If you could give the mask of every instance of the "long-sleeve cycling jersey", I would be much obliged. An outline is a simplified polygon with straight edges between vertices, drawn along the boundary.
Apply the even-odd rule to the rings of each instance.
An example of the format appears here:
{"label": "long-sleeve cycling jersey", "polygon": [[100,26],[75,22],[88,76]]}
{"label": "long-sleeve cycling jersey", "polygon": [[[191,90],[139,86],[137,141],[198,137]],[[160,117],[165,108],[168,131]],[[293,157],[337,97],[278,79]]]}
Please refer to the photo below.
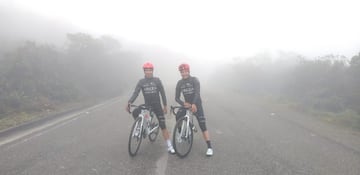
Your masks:
{"label": "long-sleeve cycling jersey", "polygon": [[153,78],[144,78],[140,80],[139,81],[136,86],[135,90],[132,95],[128,102],[131,103],[133,103],[139,94],[140,90],[142,91],[144,97],[145,103],[146,104],[157,104],[155,103],[161,104],[160,102],[160,98],[159,93],[161,94],[163,105],[167,105],[166,97],[164,89],[162,83],[160,79],[156,77],[151,77]]}
{"label": "long-sleeve cycling jersey", "polygon": [[201,104],[200,89],[200,84],[199,80],[195,77],[190,76],[186,79],[183,79],[179,80],[176,86],[176,90],[175,99],[180,105],[184,105],[184,100],[183,102],[180,98],[180,94],[182,93],[184,97],[185,101],[191,104],[195,104],[199,105]]}

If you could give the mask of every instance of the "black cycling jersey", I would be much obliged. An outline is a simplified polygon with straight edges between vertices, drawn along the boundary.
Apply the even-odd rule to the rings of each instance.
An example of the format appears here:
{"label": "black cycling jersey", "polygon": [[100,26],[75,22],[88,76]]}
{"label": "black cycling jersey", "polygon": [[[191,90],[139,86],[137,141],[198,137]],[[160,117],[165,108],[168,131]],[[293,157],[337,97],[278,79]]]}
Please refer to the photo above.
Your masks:
{"label": "black cycling jersey", "polygon": [[195,77],[190,76],[186,79],[182,79],[178,81],[176,88],[175,100],[181,105],[184,105],[184,102],[180,99],[180,95],[182,91],[183,97],[184,95],[185,102],[192,104],[201,105],[200,88],[200,84],[199,80]]}
{"label": "black cycling jersey", "polygon": [[163,105],[167,106],[167,103],[164,89],[160,79],[156,77],[148,78],[144,77],[146,78],[141,79],[137,84],[135,90],[132,95],[128,102],[131,103],[133,103],[139,94],[140,90],[142,91],[144,97],[145,103],[146,104],[150,105],[155,104],[161,104],[160,102],[160,98],[159,93],[161,94]]}

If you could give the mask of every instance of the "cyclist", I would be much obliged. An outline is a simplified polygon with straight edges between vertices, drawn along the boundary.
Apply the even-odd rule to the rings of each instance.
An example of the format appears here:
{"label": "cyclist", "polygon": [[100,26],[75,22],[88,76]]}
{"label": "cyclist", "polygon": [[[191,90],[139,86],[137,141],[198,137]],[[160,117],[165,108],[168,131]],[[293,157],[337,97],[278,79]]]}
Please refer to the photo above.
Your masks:
{"label": "cyclist", "polygon": [[[197,119],[201,130],[203,134],[203,137],[207,144],[207,149],[206,154],[207,156],[211,156],[213,155],[213,151],[210,140],[209,133],[206,127],[206,123],[200,95],[200,83],[198,79],[196,77],[190,76],[190,67],[189,65],[184,63],[184,64],[179,65],[178,69],[181,73],[182,79],[177,82],[176,89],[175,100],[181,105],[187,108],[191,108],[192,113],[193,112]],[[176,120],[179,120],[178,119],[186,114],[186,110],[179,110],[176,116]],[[185,102],[184,100],[183,102],[180,98],[181,93],[183,94]]]}
{"label": "cyclist", "polygon": [[[156,115],[159,122],[159,125],[162,131],[163,137],[165,139],[168,149],[168,153],[174,154],[175,152],[170,140],[169,133],[166,127],[164,114],[168,113],[167,112],[167,104],[164,87],[163,86],[160,79],[156,77],[153,77],[153,71],[154,67],[152,63],[147,62],[143,65],[144,75],[145,73],[145,78],[139,80],[133,93],[127,104],[126,109],[127,112],[130,112],[130,106],[136,99],[139,94],[140,90],[141,90],[144,97],[145,104],[151,106],[153,110]],[[136,118],[140,112],[139,108],[133,111],[133,117]],[[162,101],[164,107],[162,108],[160,100],[160,95],[161,93]]]}

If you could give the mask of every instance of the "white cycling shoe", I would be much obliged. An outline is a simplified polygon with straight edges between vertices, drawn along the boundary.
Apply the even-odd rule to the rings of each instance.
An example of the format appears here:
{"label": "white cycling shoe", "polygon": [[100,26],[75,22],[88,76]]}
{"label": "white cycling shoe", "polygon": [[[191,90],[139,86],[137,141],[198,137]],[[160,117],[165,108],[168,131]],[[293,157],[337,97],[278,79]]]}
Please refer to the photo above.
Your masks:
{"label": "white cycling shoe", "polygon": [[171,147],[168,147],[168,152],[171,154],[175,154],[175,150],[174,150],[173,146],[169,146]]}
{"label": "white cycling shoe", "polygon": [[206,152],[206,156],[210,157],[211,156],[213,155],[213,149],[212,148],[208,148]]}

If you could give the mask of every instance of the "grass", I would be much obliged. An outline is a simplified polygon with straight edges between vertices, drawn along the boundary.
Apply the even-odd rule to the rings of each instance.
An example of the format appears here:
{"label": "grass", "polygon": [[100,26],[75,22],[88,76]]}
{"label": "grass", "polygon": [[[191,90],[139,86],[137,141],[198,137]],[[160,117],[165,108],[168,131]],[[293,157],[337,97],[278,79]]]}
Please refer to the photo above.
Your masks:
{"label": "grass", "polygon": [[67,111],[71,110],[71,109],[91,104],[94,102],[87,101],[89,102],[66,103],[68,104],[59,105],[53,110],[44,110],[41,112],[25,112],[25,111],[14,113],[10,115],[1,118],[0,121],[0,131],[13,127],[29,122],[48,116]]}
{"label": "grass", "polygon": [[39,117],[35,114],[31,114],[24,112],[20,112],[20,113],[9,115],[11,116],[7,116],[1,119],[0,120],[0,131],[11,127],[16,126],[21,124],[35,119]]}
{"label": "grass", "polygon": [[326,122],[331,123],[360,131],[360,115],[359,115],[354,111],[349,109],[345,110],[345,111],[337,113],[320,111],[312,110],[311,113],[315,116]]}
{"label": "grass", "polygon": [[292,100],[274,95],[253,95],[237,93],[242,96],[241,98],[251,99],[254,103],[260,105],[264,105],[263,107],[269,108],[275,111],[290,110],[298,112],[317,119],[324,122],[334,125],[340,126],[351,130],[360,131],[360,114],[353,110],[349,109],[344,110],[340,112],[334,112],[326,111],[303,105]]}
{"label": "grass", "polygon": [[327,123],[328,123],[360,131],[360,116],[356,111],[349,109],[339,112],[333,112],[321,110],[315,108],[302,105],[293,101],[292,101],[282,98],[270,97],[272,98],[266,98],[266,101],[273,103],[276,103],[273,105],[276,105],[281,108],[288,108],[308,115],[316,118]]}

